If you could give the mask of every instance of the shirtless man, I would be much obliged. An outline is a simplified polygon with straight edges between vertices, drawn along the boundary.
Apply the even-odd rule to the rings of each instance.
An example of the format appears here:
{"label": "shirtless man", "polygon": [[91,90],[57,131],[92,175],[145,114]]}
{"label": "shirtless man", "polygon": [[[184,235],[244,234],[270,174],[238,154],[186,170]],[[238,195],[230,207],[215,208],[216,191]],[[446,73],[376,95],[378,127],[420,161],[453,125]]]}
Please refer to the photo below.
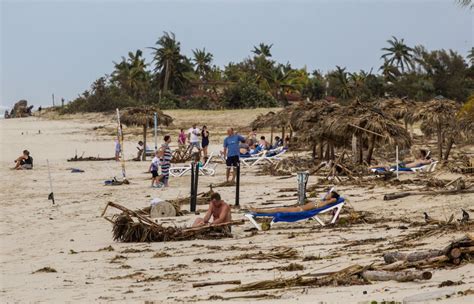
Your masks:
{"label": "shirtless man", "polygon": [[[197,227],[207,225],[211,226],[217,224],[229,222],[232,220],[231,215],[231,209],[229,205],[223,201],[218,193],[213,193],[210,198],[209,208],[204,218],[197,218],[191,227]],[[211,224],[209,221],[212,215],[213,221]]]}

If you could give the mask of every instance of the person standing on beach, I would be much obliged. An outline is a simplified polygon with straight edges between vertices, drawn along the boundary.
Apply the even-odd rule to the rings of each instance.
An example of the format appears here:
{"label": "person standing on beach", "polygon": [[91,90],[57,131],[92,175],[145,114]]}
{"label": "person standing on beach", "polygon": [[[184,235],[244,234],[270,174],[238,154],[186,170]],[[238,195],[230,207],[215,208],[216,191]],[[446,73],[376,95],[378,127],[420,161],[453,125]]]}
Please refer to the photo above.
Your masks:
{"label": "person standing on beach", "polygon": [[183,129],[180,129],[180,132],[178,136],[178,144],[180,148],[184,147],[186,143],[186,135]]}
{"label": "person standing on beach", "polygon": [[201,148],[199,138],[200,134],[200,130],[196,127],[196,124],[193,124],[192,129],[191,127],[188,131],[188,139],[191,146],[191,151],[195,146],[198,150],[200,154],[201,152]]}
{"label": "person standing on beach", "polygon": [[228,135],[224,140],[224,145],[223,143],[224,151],[224,159],[226,159],[226,167],[227,165],[226,174],[226,181],[229,182],[231,168],[233,169],[232,180],[230,181],[234,184],[236,176],[236,169],[240,162],[240,142],[245,143],[245,138],[238,134],[234,133],[233,127],[226,130]]}
{"label": "person standing on beach", "polygon": [[170,141],[171,143],[171,138],[169,135],[165,135],[167,136],[164,136],[164,142],[161,147],[159,151],[159,155],[161,167],[161,175],[160,177],[161,181],[164,185],[164,187],[168,187],[169,173],[170,163],[171,165],[172,153],[171,149],[169,146]]}
{"label": "person standing on beach", "polygon": [[202,129],[201,133],[202,139],[202,149],[203,153],[204,161],[207,161],[208,155],[209,137],[209,133],[207,129],[207,126],[203,126]]}

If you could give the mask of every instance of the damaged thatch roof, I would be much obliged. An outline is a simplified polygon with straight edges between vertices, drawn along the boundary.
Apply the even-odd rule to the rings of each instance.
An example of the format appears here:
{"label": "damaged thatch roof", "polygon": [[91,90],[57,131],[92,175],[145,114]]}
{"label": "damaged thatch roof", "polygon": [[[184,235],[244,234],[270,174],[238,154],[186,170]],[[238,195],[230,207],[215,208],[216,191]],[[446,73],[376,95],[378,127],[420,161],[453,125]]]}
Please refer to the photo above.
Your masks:
{"label": "damaged thatch roof", "polygon": [[158,116],[158,124],[168,126],[173,122],[173,118],[168,115],[163,113],[162,111],[155,107],[149,106],[145,106],[143,107],[133,107],[125,108],[121,114],[121,119],[120,117],[121,122],[125,125],[136,125],[140,126],[147,125],[154,125],[154,113],[156,112]]}

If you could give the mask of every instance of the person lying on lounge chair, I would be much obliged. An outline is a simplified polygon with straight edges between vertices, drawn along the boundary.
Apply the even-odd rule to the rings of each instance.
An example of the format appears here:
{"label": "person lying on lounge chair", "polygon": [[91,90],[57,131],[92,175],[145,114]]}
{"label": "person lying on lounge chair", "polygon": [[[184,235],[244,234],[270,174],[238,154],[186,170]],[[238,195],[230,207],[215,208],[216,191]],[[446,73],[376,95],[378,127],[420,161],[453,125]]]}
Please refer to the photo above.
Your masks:
{"label": "person lying on lounge chair", "polygon": [[304,205],[300,206],[286,207],[282,207],[263,209],[254,208],[250,207],[249,210],[255,213],[279,213],[298,212],[307,211],[319,208],[335,203],[339,198],[339,194],[334,191],[327,193],[322,201],[318,202],[309,202]]}
{"label": "person lying on lounge chair", "polygon": [[[222,200],[220,194],[216,192],[216,193],[211,194],[210,199],[209,207],[207,212],[204,218],[197,218],[191,227],[199,227],[201,226],[217,224],[229,222],[232,220],[231,213],[231,209],[229,205]],[[212,224],[209,222],[212,216],[213,218]]]}
{"label": "person lying on lounge chair", "polygon": [[[408,168],[406,169],[414,168],[430,164],[433,161],[430,156],[430,152],[424,149],[420,149],[416,154],[414,160],[409,162],[400,162],[399,164],[399,168]],[[373,166],[369,168],[372,169],[389,171],[392,169],[396,169],[396,165],[390,166],[383,166],[377,165],[379,166]]]}

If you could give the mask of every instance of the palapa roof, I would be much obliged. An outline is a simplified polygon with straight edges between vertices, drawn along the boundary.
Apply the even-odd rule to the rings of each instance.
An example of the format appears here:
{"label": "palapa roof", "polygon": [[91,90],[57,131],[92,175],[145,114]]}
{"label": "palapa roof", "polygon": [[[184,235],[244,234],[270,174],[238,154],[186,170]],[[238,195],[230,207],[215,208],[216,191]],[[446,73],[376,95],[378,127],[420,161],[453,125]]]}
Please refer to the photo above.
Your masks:
{"label": "palapa roof", "polygon": [[[411,146],[411,139],[409,134],[393,116],[372,105],[355,102],[350,105],[341,108],[335,111],[333,115],[324,121],[323,125],[325,137],[344,143],[349,144],[353,135],[367,137],[373,137],[377,142],[381,142],[398,145],[402,147],[407,147]],[[379,134],[377,135],[364,130],[367,130]]]}
{"label": "palapa roof", "polygon": [[402,98],[384,98],[376,100],[376,107],[382,110],[383,112],[391,114],[395,119],[404,119],[408,121],[412,114],[416,111],[418,104],[412,100],[410,100],[405,98],[401,99]]}
{"label": "palapa roof", "polygon": [[154,113],[156,112],[158,116],[158,124],[168,126],[173,123],[173,118],[168,115],[163,113],[162,111],[155,107],[149,106],[145,106],[141,107],[129,107],[122,110],[120,119],[121,123],[128,126],[133,125],[143,126],[144,125],[154,125]]}

